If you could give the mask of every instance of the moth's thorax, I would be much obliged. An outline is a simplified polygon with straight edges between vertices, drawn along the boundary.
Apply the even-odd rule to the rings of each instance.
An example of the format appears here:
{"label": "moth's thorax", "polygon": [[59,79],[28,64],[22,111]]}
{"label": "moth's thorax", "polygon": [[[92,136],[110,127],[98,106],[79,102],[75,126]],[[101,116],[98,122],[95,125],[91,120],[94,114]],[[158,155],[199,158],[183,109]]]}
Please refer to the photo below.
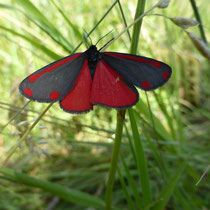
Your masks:
{"label": "moth's thorax", "polygon": [[97,62],[97,61],[99,57],[99,52],[96,47],[95,45],[91,45],[93,46],[89,46],[91,47],[86,51],[89,63],[90,62]]}
{"label": "moth's thorax", "polygon": [[92,79],[94,76],[95,70],[98,62],[100,58],[100,54],[95,45],[92,45],[86,52],[88,61],[88,65]]}

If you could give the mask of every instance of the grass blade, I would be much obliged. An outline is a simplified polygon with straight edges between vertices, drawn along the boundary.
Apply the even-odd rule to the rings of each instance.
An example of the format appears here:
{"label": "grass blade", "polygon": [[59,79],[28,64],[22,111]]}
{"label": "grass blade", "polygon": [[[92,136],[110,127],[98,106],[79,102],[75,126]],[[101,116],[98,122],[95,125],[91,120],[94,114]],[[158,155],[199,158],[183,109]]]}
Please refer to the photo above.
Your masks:
{"label": "grass blade", "polygon": [[[138,45],[138,43],[140,35],[140,31],[142,23],[142,19],[136,23],[133,29],[133,32],[131,42],[130,52],[133,54],[133,53],[136,54]],[[145,5],[146,0],[138,0],[136,11],[135,17],[134,20],[135,20],[140,16],[142,15],[144,11]]]}
{"label": "grass blade", "polygon": [[133,145],[133,140],[130,135],[128,131],[128,129],[126,125],[127,124],[124,124],[126,132],[127,138],[128,138],[129,144],[133,157],[136,163],[137,162],[136,158],[137,160],[136,156],[136,152]]}
{"label": "grass blade", "polygon": [[139,195],[137,187],[135,181],[131,175],[130,171],[125,161],[121,155],[121,160],[123,164],[124,170],[125,168],[126,176],[133,192],[133,195],[135,199],[138,209],[142,209],[143,207],[143,205],[141,201],[140,195]]}
{"label": "grass blade", "polygon": [[104,203],[101,199],[83,192],[77,190],[73,190],[62,186],[61,185],[35,178],[32,177],[22,173],[16,172],[10,169],[5,168],[0,171],[2,172],[6,177],[18,182],[21,183],[34,187],[36,187],[55,195],[67,201],[73,202],[74,203],[80,206],[92,207],[99,208],[104,208]]}
{"label": "grass blade", "polygon": [[[60,45],[67,51],[70,53],[72,52],[73,48],[73,47],[71,44],[56,28],[39,10],[28,0],[18,0],[16,1],[26,12],[26,14],[34,20],[37,20],[39,23],[48,34]],[[29,10],[30,12],[30,13],[28,12]]]}
{"label": "grass blade", "polygon": [[128,111],[130,119],[131,126],[133,134],[134,141],[136,152],[137,160],[137,164],[138,172],[142,188],[143,200],[143,204],[144,206],[148,205],[151,201],[151,195],[149,179],[148,171],[145,157],[142,145],[135,118],[134,114],[132,109],[129,109]]}
{"label": "grass blade", "polygon": [[9,153],[6,158],[3,162],[2,167],[1,165],[0,170],[4,167],[5,167],[8,161],[14,153],[19,146],[26,138],[30,132],[36,125],[40,120],[43,117],[53,104],[54,103],[52,103],[48,105],[45,109],[34,122],[25,132],[22,136],[21,138],[13,147],[9,152]]}
{"label": "grass blade", "polygon": [[160,170],[163,172],[161,173],[164,179],[167,174],[167,170],[166,170],[164,162],[160,152],[158,149],[158,147],[152,142],[151,138],[147,132],[146,133],[146,129],[143,129],[143,133],[147,140],[150,148],[151,149],[156,160],[160,168]]}
{"label": "grass blade", "polygon": [[171,116],[169,114],[165,104],[162,99],[160,95],[159,97],[155,91],[153,91],[153,94],[158,104],[166,119],[168,123],[169,128],[170,126],[171,133],[173,137],[173,139],[177,139],[176,134],[176,132],[174,128],[174,122],[175,121],[171,120]]}
{"label": "grass blade", "polygon": [[35,37],[31,37],[31,38],[22,34],[19,33],[15,31],[14,30],[1,25],[0,24],[0,28],[8,32],[10,32],[10,33],[23,39],[30,43],[37,48],[41,50],[50,57],[55,60],[57,60],[61,58],[61,56],[60,56],[51,50],[40,43]]}
{"label": "grass blade", "polygon": [[111,209],[112,197],[113,188],[115,176],[117,168],[118,159],[120,148],[121,143],[123,126],[125,117],[125,110],[119,110],[121,111],[117,111],[117,120],[116,133],[114,141],[113,149],[112,153],[111,164],[109,172],[109,175],[106,188],[105,198],[106,204],[105,208],[106,210],[110,210]]}
{"label": "grass blade", "polygon": [[[167,131],[161,123],[158,118],[157,118],[153,115],[154,124],[155,126],[155,130],[162,138],[163,139],[167,141],[173,140],[172,139],[172,137]],[[142,100],[139,100],[138,104],[136,106],[140,113],[140,114],[144,115],[144,119],[149,119],[147,120],[151,121],[150,113],[147,106]],[[150,125],[152,129],[152,124],[150,121]]]}
{"label": "grass blade", "polygon": [[168,182],[159,195],[156,203],[151,209],[152,210],[161,210],[165,208],[169,200],[173,193],[176,186],[177,182],[179,179],[185,168],[185,163],[183,163],[174,175],[174,176],[171,177]]}
{"label": "grass blade", "polygon": [[[119,1],[117,0],[114,2],[113,3],[106,12],[96,24],[87,35],[89,37],[93,32],[100,24],[104,19],[110,12],[117,3]],[[77,46],[73,51],[72,53],[76,52],[78,48],[82,45],[83,42],[80,42]]]}
{"label": "grass blade", "polygon": [[[132,130],[133,134],[137,160],[137,167],[141,184],[142,186],[143,202],[143,206],[144,206],[148,205],[151,201],[151,192],[150,190],[149,177],[146,162],[142,145],[135,118],[134,114],[132,109],[129,109],[129,116]],[[139,39],[141,26],[142,22],[142,18],[134,25],[133,32],[131,42],[130,53],[132,54],[136,54]],[[137,21],[137,19],[141,17],[144,11],[145,4],[146,0],[138,0],[135,16],[134,20]]]}
{"label": "grass blade", "polygon": [[22,107],[18,110],[16,112],[12,118],[1,128],[0,133],[1,134],[6,127],[19,115],[22,111],[23,110],[27,107],[30,102],[30,100],[28,100],[28,102]]}
{"label": "grass blade", "polygon": [[131,197],[129,194],[129,192],[128,192],[126,184],[121,173],[121,171],[119,167],[117,169],[120,182],[121,182],[121,185],[123,189],[127,202],[130,210],[135,210],[135,207]]}
{"label": "grass blade", "polygon": [[82,40],[82,33],[76,28],[78,27],[73,24],[62,10],[62,9],[59,8],[56,3],[52,0],[53,1],[51,1],[56,8],[59,12],[63,18],[69,26],[71,29],[72,27],[72,29],[77,37],[78,37],[78,39]]}
{"label": "grass blade", "polygon": [[208,43],[206,38],[202,22],[199,12],[198,8],[196,4],[196,1],[194,0],[190,0],[190,2],[194,12],[194,14],[197,20],[200,24],[198,25],[201,35],[201,36],[203,40],[206,44]]}
{"label": "grass blade", "polygon": [[4,9],[10,9],[19,10],[17,8],[10,5],[0,3],[0,7]]}
{"label": "grass blade", "polygon": [[[118,1],[118,5],[119,5],[120,12],[122,16],[125,27],[127,27],[128,26],[125,16],[122,6],[120,2],[121,1]],[[131,37],[129,29],[127,32],[130,42],[132,38]]]}

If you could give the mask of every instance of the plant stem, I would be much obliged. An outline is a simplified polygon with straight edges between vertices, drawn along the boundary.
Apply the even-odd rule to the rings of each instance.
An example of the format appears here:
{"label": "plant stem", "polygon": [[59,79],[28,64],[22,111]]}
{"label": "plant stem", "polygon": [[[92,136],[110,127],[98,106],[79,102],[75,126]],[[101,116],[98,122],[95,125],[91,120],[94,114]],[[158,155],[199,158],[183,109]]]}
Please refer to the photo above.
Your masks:
{"label": "plant stem", "polygon": [[206,44],[208,43],[205,35],[204,29],[203,27],[201,18],[197,7],[196,2],[195,0],[190,0],[190,2],[194,12],[194,14],[197,20],[200,24],[198,25],[201,35],[202,39]]}
{"label": "plant stem", "polygon": [[[137,165],[139,177],[142,189],[143,206],[144,206],[148,205],[151,201],[151,194],[150,187],[148,170],[143,148],[137,126],[135,118],[135,116],[132,109],[129,109],[129,117],[133,134],[134,142],[136,151],[137,159]],[[136,7],[135,22],[138,24],[135,24],[133,31],[131,44],[130,53],[132,54],[136,54],[138,44],[139,40],[142,22],[142,18],[139,18],[145,16],[150,11],[158,6],[161,1],[161,0],[156,3],[152,8],[148,10],[144,13],[144,11],[146,0],[138,0],[137,9]]]}
{"label": "plant stem", "polygon": [[164,1],[165,0],[161,0],[159,1],[153,6],[151,8],[141,15],[134,21],[123,30],[115,37],[114,37],[112,41],[111,41],[106,45],[102,48],[102,51],[109,47],[110,45],[120,37],[121,37],[121,35],[125,33],[129,29],[138,22],[151,11],[157,7],[160,3]]}
{"label": "plant stem", "polygon": [[[107,11],[103,16],[92,29],[88,34],[88,38],[91,34],[98,26],[109,13],[118,1],[119,0],[116,0]],[[78,48],[82,45],[83,41],[81,42],[80,42],[76,48],[72,51],[72,54],[76,52]]]}
{"label": "plant stem", "polygon": [[0,131],[0,135],[6,127],[20,114],[22,110],[23,110],[27,107],[30,102],[30,99],[23,107],[18,110],[15,114],[3,127]]}
{"label": "plant stem", "polygon": [[0,168],[0,172],[2,168],[6,166],[7,163],[10,158],[14,153],[19,146],[27,137],[30,132],[36,125],[44,115],[49,109],[53,104],[52,102],[51,104],[49,104],[46,108],[39,116],[31,126],[29,127],[21,138],[10,151],[6,158],[3,162],[2,166]]}
{"label": "plant stem", "polygon": [[[133,33],[132,35],[130,51],[132,54],[136,54],[139,40],[140,35],[140,31],[142,23],[142,19],[143,21],[142,17],[135,25],[133,29]],[[145,4],[146,0],[139,0],[137,5],[136,12],[134,20],[138,19],[138,17],[142,15],[144,12]]]}
{"label": "plant stem", "polygon": [[[120,2],[120,0],[118,2],[118,3],[120,10],[123,20],[125,27],[129,26],[127,24],[127,23],[123,10],[122,6]],[[131,36],[129,30],[127,30],[128,35],[130,42],[131,40]]]}
{"label": "plant stem", "polygon": [[123,127],[125,116],[125,114],[126,110],[121,110],[117,112],[117,119],[116,134],[113,147],[111,163],[108,180],[106,188],[106,193],[105,197],[106,205],[105,210],[109,210],[111,209],[112,195],[113,188],[115,176],[117,168],[118,159],[120,148],[121,141],[122,135]]}

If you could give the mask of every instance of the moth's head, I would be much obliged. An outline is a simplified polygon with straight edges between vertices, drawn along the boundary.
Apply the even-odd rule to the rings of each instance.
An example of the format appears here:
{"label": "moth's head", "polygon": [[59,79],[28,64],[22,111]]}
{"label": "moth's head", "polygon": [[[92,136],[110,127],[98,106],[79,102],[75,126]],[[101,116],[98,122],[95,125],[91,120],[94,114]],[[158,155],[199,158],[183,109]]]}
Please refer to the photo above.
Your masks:
{"label": "moth's head", "polygon": [[95,45],[91,45],[87,51],[86,52],[88,57],[88,61],[92,61],[93,62],[98,60],[99,53],[96,46]]}
{"label": "moth's head", "polygon": [[97,51],[97,49],[96,45],[91,45],[88,50],[89,51]]}

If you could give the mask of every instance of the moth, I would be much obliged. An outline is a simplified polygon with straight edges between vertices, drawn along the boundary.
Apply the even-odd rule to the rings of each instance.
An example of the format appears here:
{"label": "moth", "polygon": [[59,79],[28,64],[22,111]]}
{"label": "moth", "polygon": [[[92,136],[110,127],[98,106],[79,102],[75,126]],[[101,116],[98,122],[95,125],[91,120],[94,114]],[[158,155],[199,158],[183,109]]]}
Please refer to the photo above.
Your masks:
{"label": "moth", "polygon": [[93,109],[93,105],[98,105],[118,109],[126,109],[132,107],[138,102],[139,96],[137,89],[135,87],[139,88],[145,91],[151,91],[165,84],[169,79],[172,73],[171,67],[162,62],[150,58],[129,54],[113,52],[100,52],[95,45],[91,45],[85,52],[73,54],[56,61],[36,71],[23,80],[19,86],[20,93],[28,99],[40,102],[52,103],[59,101],[60,107],[65,111],[71,113],[85,113]]}

